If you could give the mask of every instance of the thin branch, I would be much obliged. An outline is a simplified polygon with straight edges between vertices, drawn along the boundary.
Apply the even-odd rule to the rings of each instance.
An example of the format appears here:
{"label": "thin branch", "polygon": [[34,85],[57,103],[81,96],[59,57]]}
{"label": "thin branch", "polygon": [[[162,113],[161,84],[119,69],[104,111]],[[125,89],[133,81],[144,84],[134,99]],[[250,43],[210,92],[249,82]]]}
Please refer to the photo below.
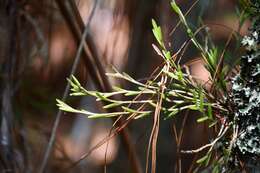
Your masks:
{"label": "thin branch", "polygon": [[[113,132],[111,130],[111,132],[108,136],[104,138],[100,141],[93,147],[87,152],[81,156],[79,160],[78,160],[68,167],[67,166],[66,170],[69,170],[73,168],[83,160],[87,158],[91,153],[104,144],[117,135],[121,132],[126,129],[127,126],[136,115],[138,113],[134,113],[128,117],[132,117],[127,119],[123,122],[121,122],[120,126],[118,126],[113,129],[112,128]],[[144,109],[142,108],[146,105],[144,104],[137,110],[139,110]],[[132,157],[134,156],[129,155]]]}
{"label": "thin branch", "polygon": [[[200,0],[196,0],[187,11],[184,15],[186,17],[191,11],[199,1]],[[179,26],[181,24],[181,20],[178,21],[178,22],[172,30],[169,35],[171,36],[176,30]]]}
{"label": "thin branch", "polygon": [[[44,156],[43,161],[39,169],[39,173],[44,173],[45,169],[49,159],[50,154],[52,150],[56,137],[57,131],[60,121],[62,113],[61,109],[60,111],[59,109],[54,123],[52,130],[50,139]],[[96,0],[90,15],[88,21],[88,22],[85,28],[78,51],[73,64],[72,67],[70,74],[71,74],[70,76],[75,74],[77,67],[80,61],[81,49],[82,51],[84,40],[85,42],[85,37],[87,34],[89,30],[89,26],[94,14],[97,5],[97,1],[99,0]],[[69,93],[70,85],[68,81],[62,99],[62,101],[65,101],[67,98]]]}
{"label": "thin branch", "polygon": [[[97,50],[91,35],[87,34],[85,39],[86,43],[84,45],[84,62],[91,77],[98,90],[104,92],[111,92],[112,88],[106,75],[103,67],[101,62],[100,62]],[[64,16],[74,36],[77,40],[77,41],[81,40],[82,33],[84,29],[84,24],[74,0],[69,0],[69,8],[65,3],[67,2],[63,0],[56,0],[56,2]],[[130,157],[130,161],[132,165],[133,171],[133,172],[137,173],[141,173],[142,171],[141,165],[131,140],[130,137],[129,133],[127,129],[122,129],[121,133],[121,137],[128,154]],[[112,112],[119,112],[114,108],[109,110]],[[118,122],[119,125],[123,123],[120,119]]]}
{"label": "thin branch", "polygon": [[216,143],[221,139],[224,134],[225,136],[225,134],[229,128],[229,126],[226,126],[225,123],[224,123],[221,128],[217,137],[214,141],[199,148],[194,150],[182,151],[180,152],[187,154],[191,154],[200,152],[207,148],[211,148],[208,151],[208,153],[212,150]]}
{"label": "thin branch", "polygon": [[[168,78],[167,74],[165,73],[161,76],[160,95],[158,95],[158,100],[155,111],[154,116],[154,121],[152,129],[147,150],[146,163],[146,173],[148,173],[149,162],[149,157],[150,147],[152,147],[152,151],[151,161],[152,159],[151,168],[151,172],[154,173],[156,172],[156,149],[158,136],[160,119],[160,115],[162,104],[163,96],[166,88],[165,86],[167,82]],[[166,71],[169,71],[170,66],[168,63],[164,66],[166,67]]]}
{"label": "thin branch", "polygon": [[232,37],[234,33],[234,31],[232,31],[229,36],[227,41],[226,42],[224,49],[222,52],[221,57],[220,55],[220,59],[217,65],[216,70],[213,77],[212,81],[212,85],[210,89],[211,93],[212,92],[214,85],[215,81],[218,80],[218,79],[221,74],[224,63],[224,55],[229,44],[230,44]]}

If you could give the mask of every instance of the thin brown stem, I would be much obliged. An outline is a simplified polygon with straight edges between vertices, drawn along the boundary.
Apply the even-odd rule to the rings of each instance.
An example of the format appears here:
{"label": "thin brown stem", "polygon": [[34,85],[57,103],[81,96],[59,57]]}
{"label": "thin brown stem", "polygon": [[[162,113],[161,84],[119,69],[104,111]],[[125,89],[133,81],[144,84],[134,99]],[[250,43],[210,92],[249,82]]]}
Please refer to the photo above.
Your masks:
{"label": "thin brown stem", "polygon": [[[89,26],[88,25],[85,27],[76,5],[74,1],[69,1],[70,5],[69,7],[66,3],[66,1],[60,0],[55,0],[62,13],[66,21],[78,43],[84,40],[81,45],[84,55],[84,61],[88,71],[94,82],[99,91],[108,92],[113,90],[105,74],[104,68],[99,60],[98,54],[94,43],[92,37],[86,33],[82,40],[83,31],[88,30]],[[131,161],[133,170],[136,173],[141,173],[141,166],[133,145],[132,144],[129,133],[127,129],[123,129],[121,133],[122,140],[126,149]],[[53,147],[52,147],[55,140],[57,128],[59,124],[61,115],[61,111],[59,111],[54,124],[51,138],[46,151],[44,159],[39,173],[43,173],[46,166],[51,151]],[[67,85],[63,99],[67,97],[69,89]],[[81,55],[81,50],[79,50],[77,55]],[[123,123],[119,121],[119,124]]]}
{"label": "thin brown stem", "polygon": [[[186,17],[191,11],[199,1],[200,0],[196,0],[187,11],[184,15]],[[181,24],[181,20],[178,21],[178,22],[172,30],[169,35],[171,36],[176,30],[179,26]]]}
{"label": "thin brown stem", "polygon": [[227,41],[226,42],[224,49],[222,52],[221,57],[220,55],[220,59],[217,65],[216,70],[213,77],[212,81],[212,85],[210,91],[212,93],[214,86],[215,81],[218,79],[222,71],[224,63],[224,55],[229,44],[230,44],[234,31],[232,31],[229,36]]}
{"label": "thin brown stem", "polygon": [[[55,142],[57,131],[60,121],[62,115],[62,111],[60,110],[59,109],[53,126],[50,139],[44,156],[43,161],[39,169],[39,173],[44,173],[45,169],[49,159],[50,154],[53,148],[53,146]],[[77,67],[80,61],[80,53],[77,53],[76,57],[75,58],[74,62],[72,66],[71,73],[69,74],[73,75],[75,74]],[[84,30],[85,36],[88,32],[88,28],[91,20],[93,16],[94,12],[96,8],[96,4],[95,4],[92,11],[85,29]],[[69,81],[66,86],[65,90],[63,94],[62,101],[65,101],[69,93],[70,86]],[[82,46],[83,41],[80,46],[82,50],[83,47]],[[78,52],[82,51],[79,48]]]}

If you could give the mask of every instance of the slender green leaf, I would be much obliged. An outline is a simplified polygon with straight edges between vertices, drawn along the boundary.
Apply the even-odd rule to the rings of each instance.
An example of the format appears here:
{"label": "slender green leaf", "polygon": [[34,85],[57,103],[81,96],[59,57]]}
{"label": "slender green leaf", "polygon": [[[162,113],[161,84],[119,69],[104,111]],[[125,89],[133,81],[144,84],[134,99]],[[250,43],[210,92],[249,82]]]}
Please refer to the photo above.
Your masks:
{"label": "slender green leaf", "polygon": [[208,155],[206,155],[196,161],[197,164],[201,164],[207,160],[208,159]]}
{"label": "slender green leaf", "polygon": [[209,117],[205,116],[202,117],[198,119],[197,120],[198,123],[201,123],[209,119]]}

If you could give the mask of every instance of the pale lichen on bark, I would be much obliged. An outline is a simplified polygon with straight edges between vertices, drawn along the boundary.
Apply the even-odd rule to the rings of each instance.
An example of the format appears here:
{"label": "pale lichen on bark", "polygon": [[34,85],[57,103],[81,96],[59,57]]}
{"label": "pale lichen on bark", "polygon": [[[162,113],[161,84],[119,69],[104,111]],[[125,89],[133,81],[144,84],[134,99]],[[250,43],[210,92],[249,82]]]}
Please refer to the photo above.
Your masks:
{"label": "pale lichen on bark", "polygon": [[240,66],[240,72],[233,80],[233,84],[232,91],[235,110],[234,124],[238,129],[238,135],[234,147],[238,157],[244,157],[251,158],[245,162],[250,163],[258,161],[260,156],[260,0],[250,1],[252,10],[250,16],[252,21],[252,25],[249,31],[249,35],[243,38],[242,43],[246,50],[246,54],[241,57]]}

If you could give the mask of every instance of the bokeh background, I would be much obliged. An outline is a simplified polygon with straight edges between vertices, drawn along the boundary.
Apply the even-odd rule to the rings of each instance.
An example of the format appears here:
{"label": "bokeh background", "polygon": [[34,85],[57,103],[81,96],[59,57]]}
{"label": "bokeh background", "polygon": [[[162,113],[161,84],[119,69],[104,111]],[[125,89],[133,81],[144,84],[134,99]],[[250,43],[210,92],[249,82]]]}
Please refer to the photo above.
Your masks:
{"label": "bokeh background", "polygon": [[[42,164],[57,113],[56,98],[62,98],[72,66],[75,59],[79,41],[69,23],[68,18],[55,0],[3,0],[0,4],[0,51],[1,141],[1,167],[1,172],[39,172]],[[154,18],[162,28],[166,45],[171,52],[177,52],[188,38],[182,26],[178,27],[174,33],[171,32],[178,22],[178,18],[170,7],[170,1],[159,0],[65,0],[62,2],[71,8],[69,1],[73,1],[84,23],[89,23],[89,30],[88,34],[93,40],[93,44],[97,52],[97,56],[102,64],[102,68],[107,72],[111,72],[112,66],[127,73],[137,80],[144,82],[163,61],[152,48],[152,44],[156,42],[152,34],[151,18]],[[104,172],[104,165],[106,165],[106,171],[115,173],[128,172],[133,172],[124,144],[119,136],[112,138],[107,145],[105,144],[93,151],[91,155],[69,169],[68,168],[100,141],[108,135],[113,123],[110,119],[89,120],[84,115],[62,114],[58,129],[55,143],[46,168],[46,172],[53,173],[84,173],[97,173]],[[243,36],[247,31],[246,24],[239,30],[238,16],[236,14],[237,0],[199,0],[187,16],[188,23],[195,29],[203,24],[207,24],[213,40],[217,45],[224,46],[233,29]],[[175,119],[161,120],[157,151],[157,173],[176,172],[176,143],[174,135],[174,124],[179,131],[184,115],[178,115]],[[143,173],[146,165],[146,156],[149,137],[152,125],[152,118],[148,117],[130,123],[128,127],[133,145],[139,159]],[[196,118],[191,114],[186,121],[187,125],[183,133],[182,149],[196,148],[209,142],[209,135],[204,125],[196,125]],[[193,46],[189,46],[181,60],[182,64],[188,63],[193,74],[199,77],[202,81],[207,79],[207,74],[199,58],[199,53]],[[92,91],[97,89],[86,63],[81,59],[76,71],[76,76],[82,84]],[[96,112],[102,112],[101,105],[96,103],[92,98],[78,98],[68,97],[67,102],[79,108],[84,108]],[[182,155],[182,172],[190,172],[195,155]],[[193,0],[179,0],[177,2],[185,13],[196,2]],[[116,81],[110,80],[113,85],[120,85],[130,89],[131,85],[123,81]],[[233,39],[228,49],[234,50],[235,44]],[[95,3],[97,3],[91,20],[89,20]],[[72,23],[78,19],[72,17]],[[105,153],[107,149],[107,158],[105,161]]]}

